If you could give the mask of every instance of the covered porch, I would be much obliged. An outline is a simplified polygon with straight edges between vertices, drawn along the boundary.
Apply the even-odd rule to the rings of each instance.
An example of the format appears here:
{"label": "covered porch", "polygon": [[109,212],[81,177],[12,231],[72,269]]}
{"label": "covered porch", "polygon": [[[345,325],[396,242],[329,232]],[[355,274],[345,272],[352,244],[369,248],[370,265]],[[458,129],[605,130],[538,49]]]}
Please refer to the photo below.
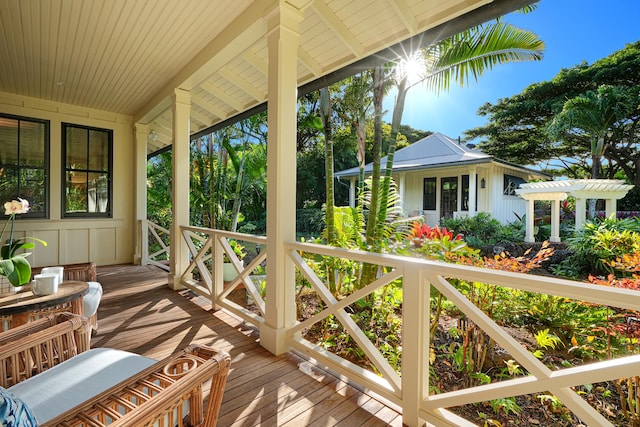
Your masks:
{"label": "covered porch", "polygon": [[124,350],[160,359],[193,343],[205,344],[229,352],[232,358],[231,371],[226,386],[218,426],[264,426],[337,425],[402,426],[402,418],[397,407],[379,396],[294,353],[274,356],[259,345],[259,331],[225,311],[213,311],[209,301],[188,291],[174,292],[167,288],[167,275],[163,270],[152,266],[135,266],[130,264],[98,267],[98,277],[105,291],[99,311],[100,325],[99,333],[92,338],[91,348],[106,347]]}

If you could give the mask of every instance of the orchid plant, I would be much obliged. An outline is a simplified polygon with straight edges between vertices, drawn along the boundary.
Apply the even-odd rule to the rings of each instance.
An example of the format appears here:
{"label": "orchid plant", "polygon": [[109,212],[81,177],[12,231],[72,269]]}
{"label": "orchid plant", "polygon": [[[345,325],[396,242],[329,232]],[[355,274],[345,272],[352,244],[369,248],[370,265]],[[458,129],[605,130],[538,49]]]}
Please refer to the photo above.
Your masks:
{"label": "orchid plant", "polygon": [[4,241],[3,239],[6,229],[10,225],[9,239],[0,248],[0,275],[5,276],[13,286],[21,286],[27,283],[31,280],[31,267],[26,257],[30,255],[30,252],[24,252],[16,255],[17,250],[29,250],[35,248],[34,240],[46,246],[46,242],[32,237],[22,238],[14,240],[13,236],[15,215],[29,212],[29,202],[24,199],[18,198],[18,200],[13,200],[4,204],[5,212],[9,217],[0,234],[0,242]]}

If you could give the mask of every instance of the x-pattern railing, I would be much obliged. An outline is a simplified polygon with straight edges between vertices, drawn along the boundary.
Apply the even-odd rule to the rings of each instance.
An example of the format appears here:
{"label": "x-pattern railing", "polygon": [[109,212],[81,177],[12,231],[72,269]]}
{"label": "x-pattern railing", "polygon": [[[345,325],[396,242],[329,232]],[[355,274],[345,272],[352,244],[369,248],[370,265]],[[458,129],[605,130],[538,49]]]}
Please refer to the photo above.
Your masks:
{"label": "x-pattern railing", "polygon": [[[484,283],[627,309],[640,310],[640,293],[632,290],[607,287],[552,278],[401,257],[368,253],[301,243],[289,243],[290,257],[324,303],[325,309],[292,327],[288,335],[292,347],[327,365],[338,372],[381,394],[406,409],[417,406],[422,419],[441,425],[474,425],[442,409],[463,405],[524,394],[551,393],[589,426],[611,426],[610,422],[570,387],[622,378],[640,374],[640,356],[627,356],[554,371],[549,368],[475,305],[450,282],[451,278]],[[429,348],[428,329],[430,284],[441,293],[488,335],[528,372],[526,376],[485,385],[433,395],[429,395]],[[400,277],[403,281],[403,351],[402,372],[410,375],[399,376],[376,347],[352,318],[345,308]],[[373,263],[386,267],[387,272],[369,285],[340,300],[336,299],[329,291],[328,287],[300,253],[351,259],[363,263]],[[333,314],[379,371],[379,376],[348,361],[301,337],[301,331]],[[409,348],[421,357],[407,354]],[[406,339],[413,339],[420,343],[409,343]],[[419,385],[413,384],[414,378],[419,378]]]}
{"label": "x-pattern railing", "polygon": [[[143,226],[151,239],[147,243],[143,249],[145,261],[148,264],[154,265],[169,272],[169,265],[166,263],[169,258],[170,239],[169,241],[170,231],[151,221],[147,220],[143,222]],[[154,244],[159,246],[159,249],[149,254],[149,248],[154,246]]]}
{"label": "x-pattern railing", "polygon": [[[182,226],[181,231],[188,248],[190,256],[189,267],[181,274],[181,283],[196,293],[209,299],[218,307],[222,307],[232,312],[250,323],[257,325],[263,322],[266,310],[264,300],[258,283],[250,276],[265,260],[267,255],[266,251],[261,251],[245,266],[235,253],[228,240],[233,239],[243,242],[250,242],[257,245],[266,246],[266,238],[258,236],[215,230],[199,227],[188,227]],[[255,304],[256,310],[251,310],[230,300],[228,295],[243,286]],[[223,283],[223,260],[227,257],[238,275],[228,283]],[[194,275],[199,280],[193,280]]]}
{"label": "x-pattern railing", "polygon": [[[406,257],[349,250],[307,243],[291,242],[285,244],[289,257],[300,274],[323,303],[320,311],[290,327],[285,335],[288,345],[379,394],[402,407],[406,424],[417,425],[419,419],[446,426],[475,425],[445,409],[457,406],[526,394],[551,393],[586,424],[592,426],[612,426],[609,421],[574,391],[572,387],[640,375],[640,355],[621,357],[553,371],[537,358],[471,301],[452,284],[452,279],[483,283],[625,309],[640,311],[640,292],[539,276],[472,267]],[[430,355],[429,329],[431,286],[447,298],[469,319],[489,336],[527,371],[527,375],[489,384],[430,395],[429,359]],[[228,240],[251,241],[266,248],[267,238],[195,227],[181,227],[182,233],[190,252],[190,265],[182,276],[182,282],[194,291],[211,299],[216,306],[224,308],[255,325],[262,324],[269,308],[252,276],[252,272],[267,259],[265,250],[244,267],[235,256]],[[402,350],[401,373],[396,372],[380,350],[354,320],[348,308],[383,287],[397,280],[402,280]],[[319,257],[348,259],[357,263],[383,266],[381,274],[367,286],[338,299],[329,291],[327,283],[316,274],[312,260]],[[303,331],[332,315],[339,321],[346,332],[358,345],[377,372],[359,366],[302,337]],[[229,301],[229,294],[243,284],[256,305],[253,311]],[[230,258],[239,276],[223,285],[221,269],[223,253]],[[201,276],[197,282],[190,277],[196,273]],[[297,286],[294,282],[284,286]]]}

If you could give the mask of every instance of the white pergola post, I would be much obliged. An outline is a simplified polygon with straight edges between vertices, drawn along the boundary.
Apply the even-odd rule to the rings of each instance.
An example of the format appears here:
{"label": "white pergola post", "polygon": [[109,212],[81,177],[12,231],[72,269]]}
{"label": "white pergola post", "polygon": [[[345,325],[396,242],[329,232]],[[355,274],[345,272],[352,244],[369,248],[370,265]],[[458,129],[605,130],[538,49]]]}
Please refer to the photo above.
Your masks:
{"label": "white pergola post", "polygon": [[617,200],[612,198],[607,198],[605,201],[605,207],[606,217],[608,218],[613,214],[617,212]]}
{"label": "white pergola post", "polygon": [[189,225],[189,203],[190,151],[190,95],[188,91],[177,88],[172,95],[173,130],[172,159],[172,223],[170,229],[170,269],[168,281],[169,288],[175,289],[181,289],[180,280],[181,275],[188,266],[188,249],[186,243],[180,234],[180,225]]}
{"label": "white pergola post", "polygon": [[580,228],[585,224],[586,220],[586,198],[576,198],[576,208],[575,225],[576,229]]}
{"label": "white pergola post", "polygon": [[147,261],[146,253],[148,246],[148,233],[146,228],[147,210],[146,197],[147,199],[147,176],[146,172],[147,146],[147,139],[149,132],[149,125],[137,123],[135,126],[135,162],[134,166],[135,170],[135,201],[136,223],[136,244],[133,263],[139,265],[145,265]]}
{"label": "white pergola post", "polygon": [[551,229],[550,242],[555,243],[560,243],[560,199],[555,199],[551,201]]}
{"label": "white pergola post", "polygon": [[530,243],[535,242],[534,227],[534,199],[526,199],[527,206],[526,209],[526,225],[525,242]]}
{"label": "white pergola post", "polygon": [[296,321],[295,298],[295,272],[294,265],[287,252],[283,242],[295,240],[296,208],[296,134],[297,74],[297,54],[299,43],[299,25],[303,18],[303,14],[282,0],[278,8],[267,19],[268,31],[267,40],[269,53],[268,62],[268,134],[267,151],[268,155],[267,182],[267,274],[265,322],[260,327],[260,344],[275,355],[283,354],[288,350],[284,333]]}

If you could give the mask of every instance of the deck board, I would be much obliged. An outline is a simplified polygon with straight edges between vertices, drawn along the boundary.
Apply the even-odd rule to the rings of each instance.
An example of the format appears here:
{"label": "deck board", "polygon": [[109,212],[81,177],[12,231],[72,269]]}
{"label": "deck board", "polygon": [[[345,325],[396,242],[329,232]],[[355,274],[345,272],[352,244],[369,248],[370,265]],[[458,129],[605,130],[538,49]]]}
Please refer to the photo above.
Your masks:
{"label": "deck board", "polygon": [[167,273],[152,266],[121,265],[98,267],[98,280],[103,284],[104,294],[98,311],[99,331],[92,339],[92,347],[110,347],[133,352],[157,359],[164,357],[192,343],[206,344],[229,352],[232,360],[218,424],[220,426],[291,426],[402,426],[401,417],[397,410],[385,404],[383,400],[365,392],[358,387],[347,383],[336,376],[293,353],[275,357],[258,344],[259,336],[256,330],[238,319],[223,311],[213,311],[207,301],[186,291],[176,292],[167,287]]}

